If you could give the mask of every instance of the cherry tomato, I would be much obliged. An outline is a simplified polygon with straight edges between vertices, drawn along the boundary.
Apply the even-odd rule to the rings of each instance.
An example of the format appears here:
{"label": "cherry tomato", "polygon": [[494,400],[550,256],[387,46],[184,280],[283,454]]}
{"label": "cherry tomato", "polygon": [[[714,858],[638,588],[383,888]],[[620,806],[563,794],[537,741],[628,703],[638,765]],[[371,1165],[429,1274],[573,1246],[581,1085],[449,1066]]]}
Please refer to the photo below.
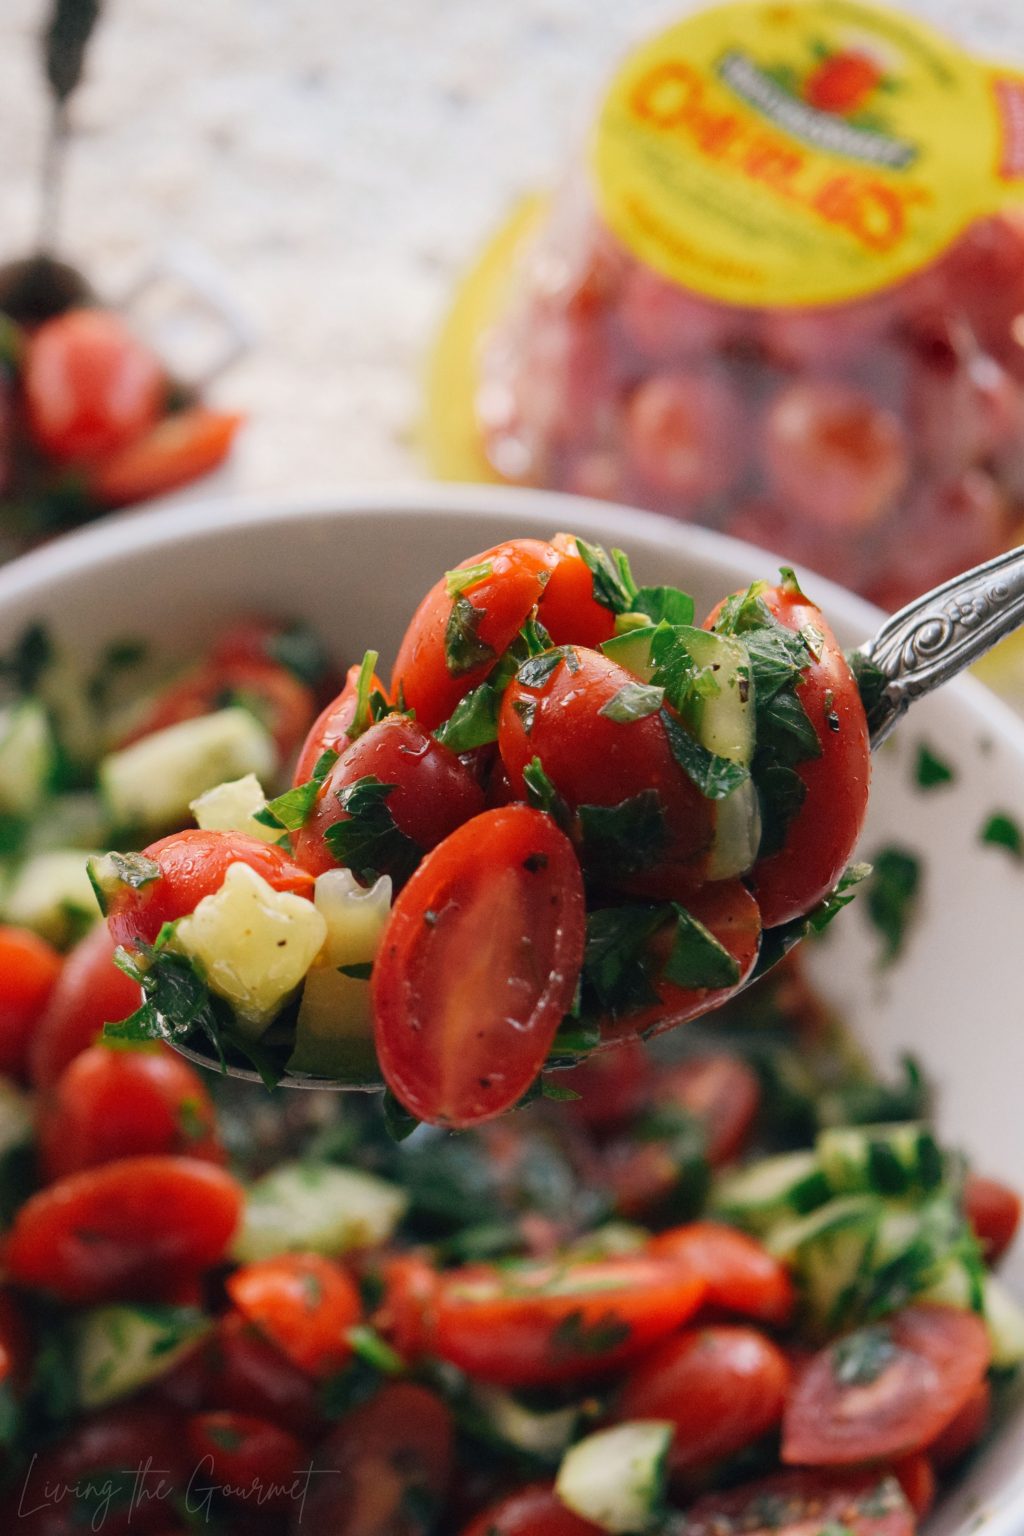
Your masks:
{"label": "cherry tomato", "polygon": [[32,932],[20,928],[0,926],[0,975],[4,979],[0,996],[0,1074],[24,1080],[27,1073],[28,1057],[33,1031],[49,1000],[61,972],[62,960],[56,950]]}
{"label": "cherry tomato", "polygon": [[270,1339],[293,1364],[315,1376],[328,1376],[337,1371],[352,1354],[346,1333],[361,1317],[361,1303],[358,1288],[343,1269],[318,1254],[288,1254],[250,1264],[236,1271],[227,1282],[227,1293],[239,1312]]}
{"label": "cherry tomato", "polygon": [[376,1045],[384,1078],[403,1104],[421,1119],[460,1128],[501,1114],[521,1098],[542,1067],[562,1018],[571,1005],[582,963],[584,936],[583,880],[571,844],[548,816],[520,804],[484,812],[458,829],[426,857],[394,903],[371,976]]}
{"label": "cherry tomato", "polygon": [[29,337],[22,377],[30,431],[37,446],[50,457],[63,461],[91,457],[121,448],[147,432],[159,415],[166,387],[163,369],[155,354],[129,331],[116,314],[96,309],[76,309],[49,320]]}
{"label": "cherry tomato", "polygon": [[519,1490],[483,1511],[463,1532],[461,1536],[601,1536],[601,1529],[578,1516],[564,1505],[549,1485],[537,1484]]}
{"label": "cherry tomato", "polygon": [[1013,1242],[1021,1218],[1021,1198],[1014,1190],[994,1180],[971,1173],[966,1176],[963,1195],[965,1214],[988,1263],[995,1264]]}
{"label": "cherry tomato", "polygon": [[47,1290],[65,1302],[85,1304],[118,1299],[148,1299],[166,1280],[169,1272],[200,1272],[222,1259],[242,1213],[243,1190],[226,1172],[207,1163],[180,1157],[148,1156],[131,1158],[74,1174],[31,1196],[18,1212],[6,1240],[6,1266],[16,1284]]}
{"label": "cherry tomato", "polygon": [[613,613],[595,600],[592,574],[580,555],[576,536],[559,532],[551,542],[559,557],[539,602],[538,617],[555,645],[574,644],[596,648],[614,634],[615,620]]}
{"label": "cherry tomato", "polygon": [[[636,684],[630,673],[597,651],[566,646],[538,685],[523,682],[521,672],[506,689],[499,717],[499,750],[516,796],[526,799],[524,771],[535,757],[575,817],[581,805],[611,807],[644,791],[656,790],[665,820],[665,839],[659,847],[622,852],[613,858],[583,855],[596,872],[616,885],[656,896],[682,897],[681,893],[700,884],[714,837],[715,803],[704,797],[673,758],[663,722],[658,713],[625,722],[603,712],[622,689]],[[574,823],[574,837],[582,842],[581,828]]]}
{"label": "cherry tomato", "polygon": [[203,1509],[205,1491],[215,1488],[218,1496],[230,1503],[250,1503],[261,1509],[285,1509],[299,1502],[310,1458],[299,1440],[281,1427],[253,1415],[217,1409],[192,1416],[184,1427],[189,1451],[196,1460],[191,1504]]}
{"label": "cherry tomato", "polygon": [[511,540],[460,563],[458,569],[488,565],[489,570],[467,585],[454,599],[447,591],[446,577],[437,582],[418,607],[403,639],[392,677],[391,696],[412,708],[421,724],[431,731],[450,715],[461,698],[479,684],[515,639],[541,594],[560,557],[550,544],[530,539]]}
{"label": "cherry tomato", "polygon": [[300,1525],[294,1525],[295,1536],[427,1536],[438,1528],[435,1522],[452,1474],[454,1433],[450,1412],[441,1399],[425,1387],[408,1381],[385,1385],[373,1398],[345,1416],[316,1451],[315,1464],[328,1475],[313,1474]]}
{"label": "cherry tomato", "polygon": [[657,1101],[664,1106],[676,1106],[695,1116],[703,1125],[707,1138],[706,1155],[715,1169],[735,1159],[748,1142],[761,1102],[760,1083],[756,1073],[739,1057],[724,1050],[693,1056],[659,1074],[656,1093]]}
{"label": "cherry tomato", "polygon": [[105,924],[98,924],[75,946],[66,959],[47,1006],[29,1043],[28,1066],[33,1085],[44,1091],[53,1087],[69,1063],[99,1037],[105,1024],[123,1021],[141,1005],[140,987],[114,964],[113,957],[117,944]]}
{"label": "cherry tomato", "polygon": [[176,1154],[221,1163],[225,1158],[217,1136],[213,1105],[201,1077],[186,1061],[162,1045],[132,1049],[111,1049],[99,1044],[85,1049],[65,1070],[55,1087],[41,1102],[37,1126],[41,1168],[47,1180],[56,1180],[84,1169],[126,1157],[153,1154]]}
{"label": "cherry tomato", "polygon": [[733,307],[718,304],[691,293],[641,262],[631,264],[617,312],[617,318],[629,344],[647,358],[667,362],[690,358],[701,360],[717,352],[737,338],[742,326]]}
{"label": "cherry tomato", "polygon": [[660,1344],[624,1381],[617,1410],[622,1419],[657,1419],[673,1423],[677,1430],[668,1457],[673,1470],[680,1470],[723,1458],[751,1444],[780,1422],[790,1381],[790,1368],[784,1354],[763,1335],[750,1328],[721,1325],[688,1330]]}
{"label": "cherry tomato", "polygon": [[817,110],[845,116],[854,113],[864,106],[883,78],[883,71],[878,61],[866,53],[851,47],[824,57],[804,82],[803,93],[805,100]]}
{"label": "cherry tomato", "polygon": [[[347,733],[353,721],[358,701],[358,688],[361,666],[357,664],[348,669],[344,688],[324,709],[310,728],[300,752],[293,777],[293,784],[297,786],[309,781],[320,757],[329,750],[341,753],[350,745]],[[371,678],[370,691],[385,694],[384,686],[375,673]]]}
{"label": "cherry tomato", "polygon": [[706,1285],[705,1304],[748,1316],[771,1325],[784,1326],[791,1317],[795,1301],[794,1287],[785,1267],[752,1238],[728,1226],[708,1221],[698,1221],[666,1231],[653,1239],[646,1250],[655,1257],[678,1260],[687,1269],[702,1276]]}
{"label": "cherry tomato", "polygon": [[690,1508],[677,1536],[823,1536],[830,1528],[847,1536],[915,1536],[916,1519],[896,1479],[873,1472],[851,1473],[836,1478],[822,1473],[784,1472],[725,1492],[708,1494]]}
{"label": "cherry tomato", "polygon": [[[739,969],[736,982],[717,988],[684,988],[655,974],[654,986],[658,994],[658,1002],[614,1018],[603,1018],[600,1025],[603,1042],[610,1043],[636,1035],[653,1036],[675,1028],[718,1008],[743,985],[757,961],[761,937],[761,918],[757,901],[739,880],[710,883],[684,898],[687,911],[710,932],[729,953]],[[673,930],[668,926],[655,935],[649,947],[661,964],[667,959]],[[737,1115],[743,1105],[737,1105],[732,1112]]]}
{"label": "cherry tomato", "polygon": [[891,1469],[915,1515],[920,1519],[924,1519],[934,1503],[936,1492],[936,1478],[931,1461],[925,1455],[915,1454],[896,1462]]}
{"label": "cherry tomato", "polygon": [[289,858],[282,849],[241,833],[189,829],[167,837],[147,847],[145,856],[161,866],[161,876],[137,889],[122,885],[108,902],[108,925],[117,943],[131,947],[142,941],[153,942],[165,922],[173,921],[194,911],[201,899],[219,890],[229,867],[238,862],[248,865],[276,890],[313,898],[313,877]]}
{"label": "cherry tomato", "polygon": [[243,420],[240,415],[195,406],[167,416],[143,436],[114,451],[89,468],[86,484],[91,494],[106,506],[124,506],[163,494],[213,471],[227,456]]}
{"label": "cherry tomato", "polygon": [[[806,667],[796,692],[818,737],[822,755],[799,764],[795,770],[807,789],[803,803],[788,826],[784,847],[756,864],[753,879],[764,926],[773,927],[807,913],[835,886],[857,843],[866,814],[871,768],[867,724],[857,685],[835,637],[817,606],[804,597],[794,583],[766,589],[761,595],[773,616],[786,627],[797,632],[809,627],[821,636],[819,657]],[[714,628],[719,608],[715,608],[704,627]]]}
{"label": "cherry tomato", "polygon": [[653,374],[638,386],[627,405],[624,426],[626,447],[632,466],[650,487],[673,498],[673,505],[679,516],[685,516],[687,509],[727,492],[744,472],[748,433],[741,398],[726,375],[711,366]]}
{"label": "cherry tomato", "polygon": [[404,1341],[418,1340],[420,1351],[454,1363],[473,1378],[515,1388],[578,1380],[600,1374],[637,1357],[692,1316],[704,1296],[704,1280],[678,1265],[640,1255],[585,1262],[529,1261],[504,1269],[480,1265],[443,1273],[428,1290],[421,1275],[414,1285],[404,1273],[397,1292],[389,1288],[384,1307]]}
{"label": "cherry tomato", "polygon": [[831,1466],[902,1457],[925,1448],[955,1419],[981,1383],[990,1361],[990,1346],[984,1324],[975,1314],[955,1308],[928,1304],[911,1306],[824,1349],[799,1373],[784,1417],[782,1458],[787,1463]]}
{"label": "cherry tomato", "polygon": [[[295,860],[316,875],[339,865],[328,844],[326,835],[331,827],[350,818],[337,797],[359,780],[370,775],[391,788],[385,803],[398,829],[417,846],[410,855],[433,848],[458,827],[484,809],[484,792],[468,767],[416,721],[397,714],[388,716],[370,727],[345,750],[322,785],[313,810],[295,840]],[[377,872],[390,874],[397,885],[408,873],[404,854]]]}
{"label": "cherry tomato", "polygon": [[156,1383],[153,1392],[173,1405],[190,1412],[203,1408],[250,1413],[279,1425],[305,1441],[323,1428],[316,1381],[307,1373],[298,1369],[262,1332],[235,1310],[230,1310],[218,1320],[215,1333],[204,1346],[189,1355]]}
{"label": "cherry tomato", "polygon": [[950,483],[923,482],[919,485],[889,532],[881,534],[874,547],[873,571],[864,586],[867,595],[881,606],[894,610],[932,585],[937,585],[997,553],[1009,539],[1014,527],[1014,508],[990,472],[974,466]]}
{"label": "cherry tomato", "polygon": [[943,1472],[954,1466],[973,1448],[986,1432],[990,1422],[992,1405],[992,1390],[987,1377],[980,1384],[956,1416],[927,1448],[928,1456],[938,1472]]}
{"label": "cherry tomato", "polygon": [[599,1134],[620,1128],[638,1115],[651,1100],[656,1078],[650,1056],[640,1041],[628,1040],[611,1050],[595,1053],[571,1070],[559,1072],[556,1083],[580,1094],[580,1099],[565,1106],[572,1117]]}

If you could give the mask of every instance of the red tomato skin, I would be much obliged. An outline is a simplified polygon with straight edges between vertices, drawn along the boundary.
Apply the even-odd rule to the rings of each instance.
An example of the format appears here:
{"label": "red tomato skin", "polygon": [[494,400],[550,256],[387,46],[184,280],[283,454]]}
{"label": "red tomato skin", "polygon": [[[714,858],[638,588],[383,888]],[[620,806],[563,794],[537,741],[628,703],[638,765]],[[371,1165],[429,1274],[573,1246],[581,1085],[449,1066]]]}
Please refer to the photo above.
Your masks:
{"label": "red tomato skin", "polygon": [[65,1070],[54,1089],[40,1103],[37,1124],[40,1166],[47,1182],[126,1157],[155,1154],[187,1156],[218,1163],[225,1159],[217,1136],[214,1109],[201,1077],[187,1062],[166,1047],[112,1050],[100,1044],[85,1049]]}
{"label": "red tomato skin", "polygon": [[[351,745],[347,734],[353,722],[358,700],[358,685],[361,667],[357,664],[348,669],[344,688],[322,711],[309,730],[298,757],[293,778],[293,785],[297,786],[310,781],[319,759],[328,750],[341,753]],[[374,673],[371,680],[371,692],[385,693],[384,685]]]}
{"label": "red tomato skin", "polygon": [[[585,920],[582,876],[572,846],[549,817],[522,804],[486,811],[465,824],[427,855],[394,904],[375,963],[371,982],[377,1052],[385,1079],[402,1103],[421,1119],[459,1129],[502,1114],[520,1098],[541,1070],[561,1021],[571,1004],[582,964]],[[495,991],[495,978],[508,976],[507,986]],[[507,944],[496,960],[493,945]]]}
{"label": "red tomato skin", "polygon": [[595,649],[613,636],[615,629],[615,615],[594,599],[592,574],[579,553],[576,536],[559,532],[551,542],[559,557],[539,602],[538,619],[548,632],[554,645],[574,644]]}
{"label": "red tomato skin", "polygon": [[992,1406],[992,1388],[986,1377],[956,1416],[927,1448],[927,1454],[937,1472],[942,1473],[954,1466],[973,1448],[986,1432],[990,1422]]}
{"label": "red tomato skin", "polygon": [[678,1027],[718,1008],[741,988],[755,966],[760,948],[762,925],[758,903],[742,882],[737,880],[710,883],[683,897],[687,910],[713,934],[739,964],[739,978],[727,987],[688,989],[662,979],[654,984],[660,1001],[642,1009],[600,1021],[602,1041],[608,1045],[635,1036],[652,1037]]}
{"label": "red tomato skin", "polygon": [[331,1475],[312,1477],[300,1524],[293,1527],[296,1536],[418,1536],[429,1527],[415,1511],[418,1507],[440,1508],[453,1472],[454,1431],[450,1412],[440,1397],[425,1387],[409,1382],[387,1383],[374,1397],[348,1413],[317,1448],[314,1463]]}
{"label": "red tomato skin", "polygon": [[104,923],[99,923],[69,952],[45,1010],[36,1027],[29,1045],[28,1068],[33,1085],[44,1092],[54,1086],[69,1063],[100,1036],[105,1022],[119,1022],[138,1009],[142,1000],[139,987],[114,964],[113,958],[117,943]]}
{"label": "red tomato skin", "polygon": [[917,1521],[896,1480],[873,1471],[835,1474],[786,1471],[722,1493],[708,1494],[690,1508],[678,1536],[818,1536],[831,1525],[851,1536],[915,1536]]}
{"label": "red tomato skin", "polygon": [[169,1273],[202,1272],[222,1259],[239,1221],[244,1200],[242,1188],[223,1169],[189,1158],[150,1156],[130,1158],[74,1174],[31,1196],[19,1210],[5,1242],[5,1263],[11,1279],[24,1287],[38,1287],[73,1305],[115,1300],[145,1300],[160,1293]]}
{"label": "red tomato skin", "polygon": [[924,1519],[930,1511],[936,1497],[936,1476],[930,1461],[925,1455],[915,1454],[895,1463],[892,1468],[892,1474],[898,1482],[917,1519]]}
{"label": "red tomato skin", "polygon": [[33,1031],[51,996],[61,971],[62,961],[55,949],[29,930],[8,926],[0,926],[0,975],[2,982],[0,993],[0,1074],[25,1082],[28,1074],[28,1058]]}
{"label": "red tomato skin", "polygon": [[376,1318],[377,1325],[385,1332],[396,1349],[408,1363],[423,1355],[426,1348],[426,1322],[433,1315],[440,1279],[439,1273],[424,1255],[406,1251],[397,1255],[386,1263],[383,1276],[385,1289],[384,1300]]}
{"label": "red tomato skin", "polygon": [[155,1384],[150,1394],[188,1413],[207,1408],[252,1413],[289,1431],[304,1441],[323,1431],[324,1421],[319,1407],[317,1382],[307,1373],[299,1370],[267,1337],[237,1311],[230,1308],[217,1322],[215,1334],[198,1350],[193,1352]]}
{"label": "red tomato skin", "polygon": [[652,1240],[646,1250],[655,1257],[678,1261],[691,1271],[700,1274],[706,1283],[706,1305],[738,1313],[772,1326],[784,1327],[791,1318],[795,1303],[795,1288],[785,1267],[750,1236],[726,1225],[707,1221],[698,1221],[663,1232]]}
{"label": "red tomato skin", "polygon": [[459,569],[490,562],[492,571],[460,593],[482,614],[477,627],[478,640],[494,654],[479,664],[454,676],[449,670],[445,655],[445,632],[455,602],[447,593],[445,577],[438,581],[419,605],[403,638],[391,679],[391,696],[414,710],[417,719],[430,731],[450,716],[460,698],[483,681],[496,661],[511,644],[544,592],[545,586],[560,557],[550,544],[530,538],[508,541],[459,563]]}
{"label": "red tomato skin", "polygon": [[98,501],[109,507],[124,506],[163,494],[211,472],[224,461],[244,420],[241,415],[196,406],[168,415],[143,436],[111,452],[90,466],[87,475],[87,488]]}
{"label": "red tomato skin", "polygon": [[1021,1214],[1021,1199],[1016,1191],[996,1181],[970,1172],[966,1177],[963,1196],[966,1217],[981,1247],[988,1264],[995,1264],[1012,1244],[1019,1226]]}
{"label": "red tomato skin", "polygon": [[469,769],[415,720],[392,714],[373,725],[344,751],[322,786],[310,816],[295,839],[295,856],[298,863],[315,875],[339,866],[326,841],[328,828],[349,818],[338,801],[338,794],[361,778],[371,776],[394,786],[386,802],[398,828],[424,851],[434,847],[464,822],[484,810],[484,792]]}
{"label": "red tomato skin", "polygon": [[276,890],[313,898],[313,877],[289,858],[282,849],[241,833],[190,829],[166,837],[144,849],[145,856],[161,866],[162,876],[137,890],[124,886],[111,898],[108,908],[108,925],[116,943],[131,948],[141,942],[154,942],[164,923],[192,913],[202,898],[219,890],[230,865],[242,862],[260,875]]}
{"label": "red tomato skin", "polygon": [[185,1425],[186,1443],[197,1464],[199,1498],[211,1486],[230,1503],[253,1504],[262,1509],[287,1509],[297,1502],[296,1495],[301,1489],[310,1458],[299,1440],[281,1427],[254,1415],[215,1409],[192,1416]]}
{"label": "red tomato skin", "polygon": [[657,1097],[660,1104],[679,1106],[702,1121],[707,1137],[706,1155],[713,1168],[718,1168],[734,1160],[744,1149],[750,1138],[761,1103],[761,1090],[759,1077],[741,1058],[725,1051],[696,1055],[667,1070],[659,1079]]}
{"label": "red tomato skin", "polygon": [[613,1049],[593,1054],[572,1069],[558,1072],[557,1086],[569,1088],[580,1095],[579,1100],[568,1103],[565,1107],[571,1117],[598,1135],[623,1128],[651,1102],[656,1078],[650,1056],[639,1040],[627,1040]]}
{"label": "red tomato skin", "polygon": [[790,1367],[783,1353],[763,1335],[750,1328],[726,1325],[689,1329],[661,1344],[627,1377],[620,1394],[618,1412],[622,1419],[659,1419],[674,1423],[677,1431],[668,1455],[672,1469],[678,1471],[725,1457],[749,1445],[773,1428],[781,1419],[790,1381]]}
{"label": "red tomato skin", "polygon": [[328,1377],[342,1367],[352,1354],[346,1333],[361,1319],[361,1299],[355,1283],[341,1267],[316,1254],[292,1254],[253,1263],[234,1272],[226,1283],[227,1294],[241,1315],[261,1331],[295,1366],[315,1377]]}
{"label": "red tomato skin", "polygon": [[96,309],[78,309],[67,312],[41,325],[29,339],[22,376],[30,432],[37,446],[51,458],[64,461],[90,457],[117,449],[143,434],[157,420],[166,386],[163,369],[153,352],[135,337],[115,314]]}
{"label": "red tomato skin", "polygon": [[[857,686],[836,638],[818,608],[797,590],[781,586],[768,588],[761,596],[774,616],[789,629],[798,631],[810,624],[824,637],[821,658],[809,664],[796,691],[818,736],[822,755],[795,768],[806,787],[805,801],[789,825],[784,848],[757,863],[752,877],[765,928],[774,927],[809,912],[837,883],[857,844],[866,814],[871,773],[870,747],[866,718]],[[705,627],[713,629],[721,604],[706,620]],[[838,718],[838,730],[828,726],[829,714]]]}
{"label": "red tomato skin", "polygon": [[[557,1263],[537,1262],[517,1271],[515,1289],[510,1294],[501,1273],[483,1264],[441,1274],[431,1295],[418,1297],[424,1310],[418,1320],[406,1323],[406,1339],[419,1337],[419,1352],[448,1361],[478,1380],[512,1388],[559,1384],[601,1375],[639,1356],[691,1317],[704,1296],[704,1281],[681,1267],[641,1256],[579,1263],[567,1271]],[[561,1280],[557,1294],[545,1294],[543,1286],[557,1274]],[[609,1337],[596,1349],[586,1335],[608,1333]],[[416,1305],[407,1286],[400,1305]]]}
{"label": "red tomato skin", "polygon": [[[649,788],[658,791],[667,824],[668,844],[655,863],[640,871],[606,872],[615,884],[641,894],[678,895],[701,884],[714,837],[714,803],[702,796],[673,758],[661,719],[656,713],[624,724],[600,713],[623,687],[636,682],[629,672],[599,652],[572,645],[542,688],[529,687],[515,678],[506,690],[499,715],[499,749],[515,795],[527,798],[523,770],[536,758],[574,815],[581,805],[613,806]],[[532,723],[528,732],[522,710],[532,711]]]}
{"label": "red tomato skin", "polygon": [[305,737],[315,708],[313,692],[285,667],[271,660],[239,658],[224,660],[210,659],[187,671],[155,696],[149,708],[117,744],[121,748],[165,728],[218,711],[232,694],[252,700],[253,709],[272,733],[280,762],[289,762]]}
{"label": "red tomato skin", "polygon": [[788,1464],[829,1467],[901,1458],[924,1449],[953,1421],[980,1386],[989,1364],[991,1351],[985,1326],[975,1314],[945,1306],[922,1304],[907,1307],[885,1320],[897,1354],[871,1384],[845,1387],[834,1380],[832,1345],[816,1354],[798,1374],[783,1421],[782,1460]]}
{"label": "red tomato skin", "polygon": [[576,1515],[563,1504],[549,1485],[537,1484],[519,1490],[486,1509],[462,1532],[462,1536],[601,1536],[601,1529]]}

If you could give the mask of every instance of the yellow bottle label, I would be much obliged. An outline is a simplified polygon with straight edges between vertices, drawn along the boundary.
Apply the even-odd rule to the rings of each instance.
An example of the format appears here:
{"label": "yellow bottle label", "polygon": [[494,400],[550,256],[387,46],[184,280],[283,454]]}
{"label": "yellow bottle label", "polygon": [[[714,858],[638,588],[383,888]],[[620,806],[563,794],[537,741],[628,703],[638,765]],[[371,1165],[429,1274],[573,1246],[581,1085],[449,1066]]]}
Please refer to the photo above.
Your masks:
{"label": "yellow bottle label", "polygon": [[892,285],[931,264],[976,219],[1024,196],[1024,76],[980,61],[919,20],[855,0],[740,0],[692,16],[636,49],[614,79],[595,122],[590,162],[599,210],[610,228],[639,258],[664,275],[713,299],[750,306],[806,306],[850,301]]}

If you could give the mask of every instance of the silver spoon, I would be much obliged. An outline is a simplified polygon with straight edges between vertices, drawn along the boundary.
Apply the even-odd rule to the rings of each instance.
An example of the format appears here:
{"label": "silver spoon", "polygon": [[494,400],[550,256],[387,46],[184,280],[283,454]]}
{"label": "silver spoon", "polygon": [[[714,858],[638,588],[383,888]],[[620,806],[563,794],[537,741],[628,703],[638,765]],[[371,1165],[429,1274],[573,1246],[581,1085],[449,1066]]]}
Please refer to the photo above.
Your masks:
{"label": "silver spoon", "polygon": [[[875,635],[857,648],[857,653],[879,670],[886,682],[868,715],[872,751],[885,740],[911,705],[968,668],[999,642],[1024,624],[1024,545],[976,567],[927,592],[884,621]],[[764,974],[805,935],[805,925],[799,920],[780,929],[767,930],[762,942],[762,959],[740,991]],[[286,1071],[279,1084],[288,1088],[345,1091],[378,1091],[384,1086],[378,1080],[346,1081]],[[250,1068],[223,1063],[212,1053],[176,1043],[174,1048],[198,1066],[254,1083],[262,1083],[260,1075]]]}

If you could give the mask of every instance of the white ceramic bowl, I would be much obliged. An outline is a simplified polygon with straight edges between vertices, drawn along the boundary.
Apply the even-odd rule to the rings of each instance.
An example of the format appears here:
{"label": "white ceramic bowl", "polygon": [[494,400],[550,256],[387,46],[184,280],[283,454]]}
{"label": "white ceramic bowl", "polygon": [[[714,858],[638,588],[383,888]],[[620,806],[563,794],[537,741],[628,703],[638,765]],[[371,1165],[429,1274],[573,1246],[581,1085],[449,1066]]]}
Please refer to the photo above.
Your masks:
{"label": "white ceramic bowl", "polygon": [[[79,654],[89,655],[117,636],[139,636],[180,655],[193,652],[232,615],[259,611],[308,619],[342,660],[350,663],[372,643],[387,661],[416,602],[440,571],[510,535],[550,535],[563,527],[628,550],[641,580],[680,585],[695,594],[699,615],[725,593],[771,571],[764,552],[650,514],[548,494],[479,487],[436,487],[347,493],[287,505],[208,501],[105,521],[0,571],[0,653],[30,620],[41,619]],[[941,1130],[967,1148],[979,1169],[1024,1184],[1024,1037],[1019,943],[1024,951],[1024,865],[978,839],[980,829],[995,809],[1024,818],[1024,724],[977,684],[965,680],[920,705],[878,757],[864,855],[895,842],[926,857],[922,914],[897,965],[880,972],[877,942],[855,904],[813,956],[817,980],[887,1070],[905,1049],[920,1056],[939,1086]],[[1020,1536],[1024,1529],[1024,1401],[1017,1413],[928,1525],[929,1536]],[[846,645],[871,634],[879,616],[867,604],[815,576],[806,581]],[[913,781],[914,754],[926,740],[957,770],[954,783],[922,794]],[[1005,1274],[1024,1297],[1024,1253],[1020,1245]]]}

